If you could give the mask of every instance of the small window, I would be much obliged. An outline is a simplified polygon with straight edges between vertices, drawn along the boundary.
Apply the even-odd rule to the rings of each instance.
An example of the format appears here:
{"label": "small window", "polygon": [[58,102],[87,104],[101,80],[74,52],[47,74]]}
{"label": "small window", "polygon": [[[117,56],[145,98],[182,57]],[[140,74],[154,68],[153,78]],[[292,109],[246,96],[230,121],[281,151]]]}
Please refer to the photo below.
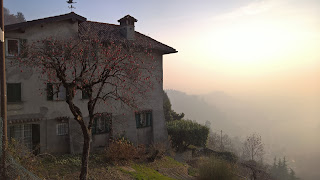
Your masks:
{"label": "small window", "polygon": [[19,40],[17,39],[6,39],[6,55],[9,56],[14,56],[19,54],[19,49],[20,51],[19,44]]}
{"label": "small window", "polygon": [[66,100],[66,91],[65,87],[61,84],[55,83],[47,83],[47,100],[51,100],[52,102],[52,100],[56,101],[61,100]]}
{"label": "small window", "polygon": [[152,111],[140,111],[142,112],[137,112],[135,113],[136,125],[137,128],[151,127],[152,125]]}
{"label": "small window", "polygon": [[89,99],[89,96],[88,91],[84,90],[82,90],[82,99]]}
{"label": "small window", "polygon": [[113,116],[109,113],[101,113],[103,114],[98,114],[95,116],[92,128],[92,134],[96,134],[109,133],[111,129],[112,117]]}
{"label": "small window", "polygon": [[57,123],[56,129],[57,135],[60,136],[64,135],[68,135],[68,123],[59,123],[58,125]]}
{"label": "small window", "polygon": [[21,102],[21,83],[8,83],[7,86],[7,102]]}

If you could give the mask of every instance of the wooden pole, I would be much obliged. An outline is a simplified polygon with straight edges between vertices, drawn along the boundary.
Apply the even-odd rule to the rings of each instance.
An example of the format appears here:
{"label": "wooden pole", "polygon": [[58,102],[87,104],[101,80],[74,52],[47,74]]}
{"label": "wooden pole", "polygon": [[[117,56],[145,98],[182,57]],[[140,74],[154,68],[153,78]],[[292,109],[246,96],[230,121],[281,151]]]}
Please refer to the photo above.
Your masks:
{"label": "wooden pole", "polygon": [[0,35],[0,62],[1,60],[0,65],[1,91],[1,115],[3,123],[2,146],[2,170],[1,174],[2,178],[0,179],[6,180],[6,165],[5,158],[6,160],[7,140],[7,104],[6,89],[6,85],[5,58],[5,52],[4,33],[4,17],[3,4],[3,0],[0,0],[0,16],[1,14],[0,21],[1,28]]}

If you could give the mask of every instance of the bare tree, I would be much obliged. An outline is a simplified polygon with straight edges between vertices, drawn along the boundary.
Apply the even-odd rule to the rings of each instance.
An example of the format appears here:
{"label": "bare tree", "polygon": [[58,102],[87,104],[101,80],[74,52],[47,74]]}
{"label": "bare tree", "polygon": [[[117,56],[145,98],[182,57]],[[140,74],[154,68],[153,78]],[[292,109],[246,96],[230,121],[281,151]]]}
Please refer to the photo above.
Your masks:
{"label": "bare tree", "polygon": [[[24,56],[22,54],[18,61],[12,63],[19,63],[20,66],[24,65],[38,71],[45,83],[55,83],[58,93],[61,86],[66,89],[66,97],[65,101],[73,115],[74,119],[81,127],[83,138],[83,142],[82,162],[80,178],[82,180],[87,179],[90,148],[90,143],[94,118],[99,115],[96,108],[100,104],[110,104],[117,103],[128,107],[137,108],[137,104],[138,100],[145,97],[152,88],[155,77],[154,60],[150,49],[147,47],[138,46],[129,41],[118,42],[104,41],[103,42],[96,38],[87,36],[81,38],[62,40],[52,38],[48,38],[34,42],[24,48],[28,53]],[[73,100],[78,90],[86,92],[89,98],[87,105],[87,113],[90,115],[87,123],[85,119],[84,113]]]}
{"label": "bare tree", "polygon": [[224,151],[235,152],[234,146],[233,145],[231,141],[231,138],[226,134],[224,134],[221,138],[221,135],[220,134],[215,132],[211,132],[208,137],[208,141],[207,144],[208,148],[209,148],[216,151]]}
{"label": "bare tree", "polygon": [[255,162],[262,161],[264,153],[264,145],[262,142],[261,136],[255,133],[254,133],[247,137],[247,138],[243,145],[243,154],[242,154],[244,159],[248,160],[257,161]]}

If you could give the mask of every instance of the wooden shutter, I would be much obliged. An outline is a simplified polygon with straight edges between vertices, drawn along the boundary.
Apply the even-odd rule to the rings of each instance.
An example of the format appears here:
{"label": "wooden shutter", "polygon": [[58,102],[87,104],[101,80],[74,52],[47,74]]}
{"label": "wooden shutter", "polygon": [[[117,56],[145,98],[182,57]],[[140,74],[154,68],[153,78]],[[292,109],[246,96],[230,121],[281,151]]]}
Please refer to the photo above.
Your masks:
{"label": "wooden shutter", "polygon": [[140,113],[136,113],[135,115],[136,121],[136,127],[139,128],[140,128]]}
{"label": "wooden shutter", "polygon": [[26,39],[21,39],[19,40],[20,44],[19,43],[20,47],[20,52],[19,52],[21,57],[24,58],[26,58],[28,54],[27,41]]}
{"label": "wooden shutter", "polygon": [[21,83],[8,83],[7,86],[7,101],[10,102],[21,102]]}
{"label": "wooden shutter", "polygon": [[109,133],[111,129],[111,125],[112,115],[110,114],[105,114],[105,118],[104,116],[105,122],[105,132]]}
{"label": "wooden shutter", "polygon": [[52,102],[53,98],[53,84],[51,83],[47,83],[47,100],[51,100]]}
{"label": "wooden shutter", "polygon": [[13,88],[12,84],[7,84],[7,102],[14,102],[13,99],[14,101],[13,92],[14,91]]}
{"label": "wooden shutter", "polygon": [[146,125],[147,126],[152,126],[152,112],[147,112],[146,115],[146,122],[147,120]]}

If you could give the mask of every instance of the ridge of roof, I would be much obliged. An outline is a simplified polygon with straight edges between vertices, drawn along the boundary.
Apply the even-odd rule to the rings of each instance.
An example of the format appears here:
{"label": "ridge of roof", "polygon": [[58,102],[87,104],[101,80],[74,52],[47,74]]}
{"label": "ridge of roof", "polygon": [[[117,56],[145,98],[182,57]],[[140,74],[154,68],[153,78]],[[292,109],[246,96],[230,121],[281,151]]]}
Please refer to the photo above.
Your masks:
{"label": "ridge of roof", "polygon": [[108,25],[119,26],[121,25],[108,23],[103,22],[93,21],[87,20],[86,22],[92,23],[103,24]]}
{"label": "ridge of roof", "polygon": [[19,23],[6,25],[5,28],[5,30],[9,31],[11,30],[15,30],[26,27],[37,24],[48,23],[59,21],[67,20],[70,19],[75,21],[77,20],[81,22],[83,22],[87,20],[86,18],[77,14],[73,12],[69,13],[56,16],[54,16],[43,18],[33,20]]}

